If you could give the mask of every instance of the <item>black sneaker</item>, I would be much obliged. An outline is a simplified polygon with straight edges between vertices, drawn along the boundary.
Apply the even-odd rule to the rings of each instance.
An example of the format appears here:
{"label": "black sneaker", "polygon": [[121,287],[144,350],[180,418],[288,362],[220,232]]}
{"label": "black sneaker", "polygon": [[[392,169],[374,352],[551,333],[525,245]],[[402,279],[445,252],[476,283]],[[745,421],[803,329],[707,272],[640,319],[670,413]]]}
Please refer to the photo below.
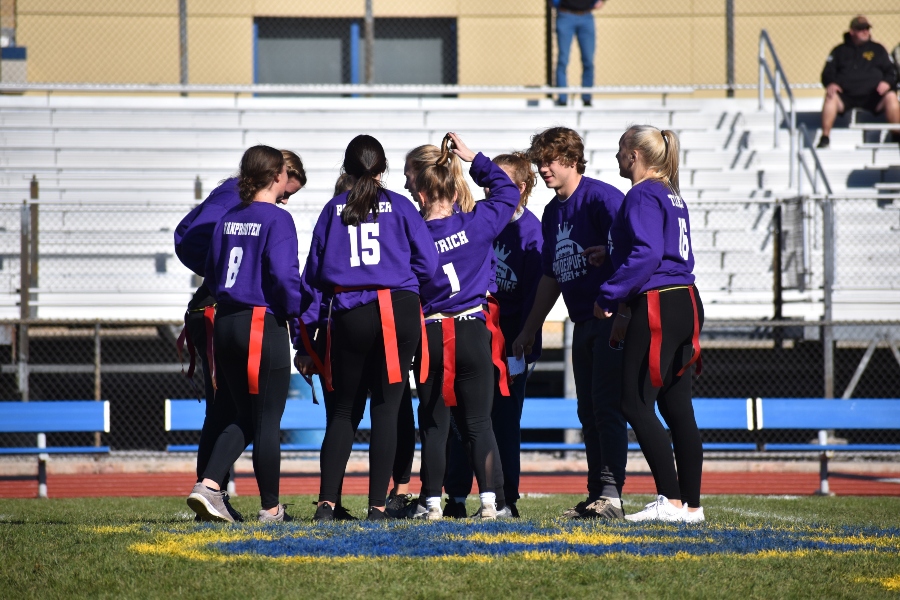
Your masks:
{"label": "black sneaker", "polygon": [[322,504],[318,506],[313,517],[313,521],[335,521],[334,509],[331,505],[324,501]]}
{"label": "black sneaker", "polygon": [[830,144],[830,141],[829,136],[822,135],[816,147],[818,149],[824,149],[829,148]]}
{"label": "black sneaker", "polygon": [[510,503],[506,505],[510,510],[511,514],[513,518],[520,518],[519,512],[518,512],[517,508],[516,503]]}
{"label": "black sneaker", "polygon": [[586,506],[578,518],[585,519],[622,520],[625,516],[622,506],[616,507],[609,498],[601,496],[598,500]]}
{"label": "black sneaker", "polygon": [[466,519],[468,516],[466,511],[466,507],[464,501],[463,503],[457,502],[451,498],[448,498],[443,511],[443,515],[445,518]]}
{"label": "black sneaker", "polygon": [[226,494],[223,500],[226,508],[229,513],[235,522],[244,522],[243,516],[231,505],[229,500],[229,496]]}
{"label": "black sneaker", "polygon": [[377,509],[371,505],[368,510],[367,519],[369,521],[390,520],[393,518],[385,512]]}
{"label": "black sneaker", "polygon": [[385,511],[391,518],[405,518],[408,508],[408,506],[412,498],[412,494],[390,494],[386,504]]}
{"label": "black sneaker", "polygon": [[563,512],[562,516],[565,518],[574,519],[580,517],[586,508],[591,502],[589,498],[585,500],[580,502],[573,507]]}
{"label": "black sneaker", "polygon": [[341,505],[337,505],[333,510],[333,519],[339,521],[355,521],[360,520],[351,514]]}
{"label": "black sneaker", "polygon": [[586,108],[591,108],[592,106],[592,101],[590,100],[584,100],[583,103],[583,107]]}

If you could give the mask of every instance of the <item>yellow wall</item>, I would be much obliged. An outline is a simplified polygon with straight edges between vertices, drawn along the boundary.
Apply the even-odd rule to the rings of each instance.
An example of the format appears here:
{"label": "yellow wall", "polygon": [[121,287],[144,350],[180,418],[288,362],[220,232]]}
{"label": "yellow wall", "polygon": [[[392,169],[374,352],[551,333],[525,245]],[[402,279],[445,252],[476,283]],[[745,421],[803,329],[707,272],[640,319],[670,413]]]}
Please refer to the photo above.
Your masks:
{"label": "yellow wall", "polygon": [[[32,82],[175,83],[179,81],[178,0],[17,0],[16,34],[19,44],[28,47],[28,75]],[[596,85],[721,84],[725,83],[725,0],[646,0],[640,3],[612,0],[595,14],[597,45],[595,57]],[[406,0],[374,0],[375,17],[457,17],[459,83],[477,85],[540,85],[546,82],[544,0],[435,0],[414,4]],[[857,0],[832,0],[823,5],[802,0],[735,0],[736,74],[737,83],[756,83],[759,29],[769,30],[791,83],[816,83],[829,50],[839,43],[851,17],[858,12]],[[188,0],[189,74],[191,83],[244,84],[252,83],[252,25],[254,16],[362,17],[365,0]],[[874,25],[873,36],[890,50],[900,39],[900,3],[896,0],[866,0],[867,14]],[[581,68],[577,44],[573,43],[568,75],[570,85],[580,84]],[[10,0],[2,0],[5,10]]]}

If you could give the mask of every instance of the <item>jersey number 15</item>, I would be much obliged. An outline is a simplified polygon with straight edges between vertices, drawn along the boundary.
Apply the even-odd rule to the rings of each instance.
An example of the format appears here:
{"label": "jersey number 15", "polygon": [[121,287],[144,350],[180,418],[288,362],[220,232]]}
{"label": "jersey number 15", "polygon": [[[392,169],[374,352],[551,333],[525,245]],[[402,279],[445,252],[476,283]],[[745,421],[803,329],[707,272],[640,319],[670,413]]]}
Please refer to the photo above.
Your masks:
{"label": "jersey number 15", "polygon": [[[379,234],[379,223],[363,223],[358,226],[348,226],[348,232],[350,240],[350,267],[357,267],[362,264],[369,265],[374,265],[380,263],[380,245],[377,238]],[[360,257],[360,248],[363,254]]]}

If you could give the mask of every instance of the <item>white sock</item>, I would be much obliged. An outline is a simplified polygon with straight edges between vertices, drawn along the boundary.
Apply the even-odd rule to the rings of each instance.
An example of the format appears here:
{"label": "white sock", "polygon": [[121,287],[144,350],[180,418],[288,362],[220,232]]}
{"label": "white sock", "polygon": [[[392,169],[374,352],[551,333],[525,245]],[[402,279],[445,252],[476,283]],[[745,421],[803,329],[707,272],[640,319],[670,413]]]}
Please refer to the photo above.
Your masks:
{"label": "white sock", "polygon": [[436,497],[426,497],[426,508],[430,510],[430,509],[435,508],[440,508],[441,497],[440,496]]}
{"label": "white sock", "polygon": [[492,492],[485,492],[479,494],[482,505],[488,504],[495,505],[496,503],[496,494]]}
{"label": "white sock", "polygon": [[454,502],[461,504],[465,504],[467,497],[453,497]]}

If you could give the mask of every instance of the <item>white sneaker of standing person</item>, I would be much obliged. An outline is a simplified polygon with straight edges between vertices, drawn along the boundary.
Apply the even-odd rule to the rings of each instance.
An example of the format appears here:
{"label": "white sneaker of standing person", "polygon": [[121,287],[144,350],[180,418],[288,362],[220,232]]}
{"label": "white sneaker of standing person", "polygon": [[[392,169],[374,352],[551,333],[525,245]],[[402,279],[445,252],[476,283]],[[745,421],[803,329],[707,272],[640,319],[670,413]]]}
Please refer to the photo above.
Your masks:
{"label": "white sneaker of standing person", "polygon": [[665,496],[659,495],[655,501],[648,503],[642,511],[632,514],[626,515],[625,519],[632,522],[649,521],[682,522],[686,520],[687,512],[687,508],[685,504],[680,508],[676,508]]}
{"label": "white sneaker of standing person", "polygon": [[684,517],[684,523],[700,523],[705,521],[705,519],[703,507],[697,507],[699,508],[695,511],[688,510]]}

